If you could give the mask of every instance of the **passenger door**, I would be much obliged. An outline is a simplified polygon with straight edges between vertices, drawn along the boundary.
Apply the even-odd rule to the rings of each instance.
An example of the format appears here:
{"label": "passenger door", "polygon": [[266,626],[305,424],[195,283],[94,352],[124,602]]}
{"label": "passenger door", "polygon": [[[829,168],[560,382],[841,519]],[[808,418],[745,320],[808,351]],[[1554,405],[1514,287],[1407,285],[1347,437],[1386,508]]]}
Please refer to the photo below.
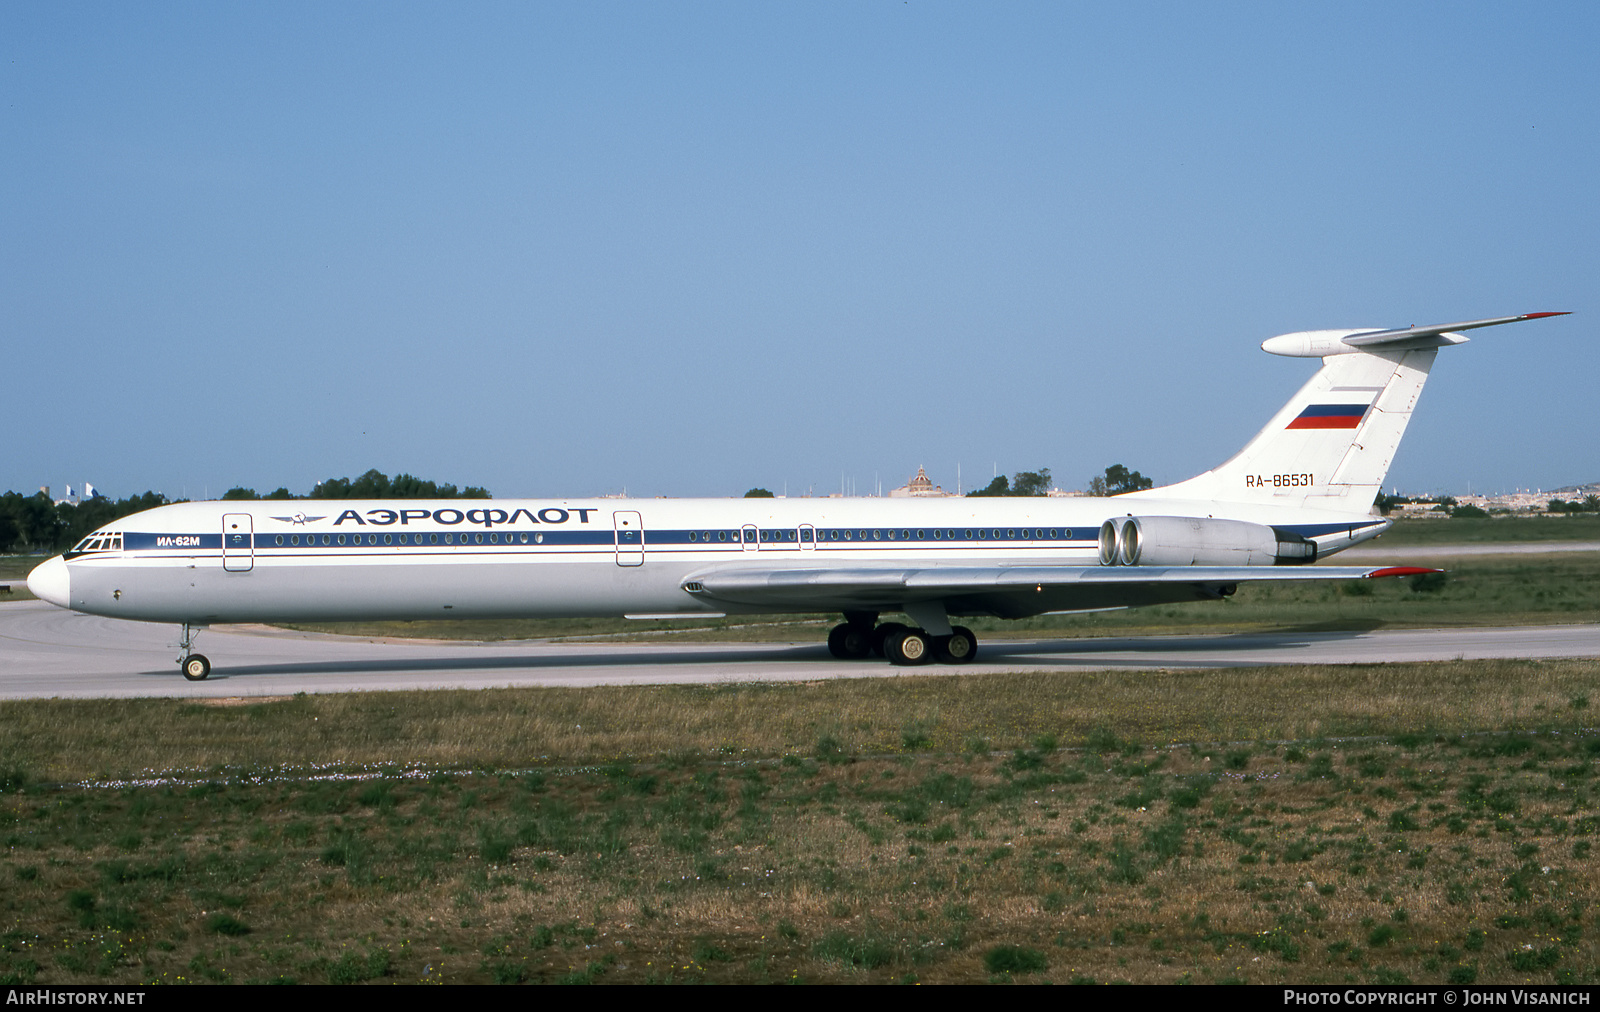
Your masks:
{"label": "passenger door", "polygon": [[232,513],[223,515],[222,555],[224,571],[235,572],[250,572],[253,568],[253,517],[249,514]]}
{"label": "passenger door", "polygon": [[641,515],[634,511],[617,511],[613,513],[615,536],[616,564],[620,566],[641,566],[644,561],[644,535]]}

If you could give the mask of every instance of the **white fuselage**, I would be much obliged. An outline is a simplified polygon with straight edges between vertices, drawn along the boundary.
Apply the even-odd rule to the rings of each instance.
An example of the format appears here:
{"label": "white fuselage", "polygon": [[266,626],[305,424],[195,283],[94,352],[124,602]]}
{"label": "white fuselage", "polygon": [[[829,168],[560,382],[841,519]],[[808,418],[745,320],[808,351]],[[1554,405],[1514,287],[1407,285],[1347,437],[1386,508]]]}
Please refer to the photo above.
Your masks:
{"label": "white fuselage", "polygon": [[[248,501],[174,504],[124,518],[41,569],[30,585],[46,600],[84,612],[137,620],[194,623],[371,620],[492,617],[654,617],[839,610],[840,604],[821,598],[804,607],[708,600],[691,592],[697,575],[738,570],[1096,566],[1101,523],[1125,515],[1229,518],[1288,530],[1316,542],[1321,557],[1372,537],[1388,525],[1370,514],[1259,505],[1141,498],[934,498],[872,499]],[[1107,599],[1107,606],[1141,602]]]}

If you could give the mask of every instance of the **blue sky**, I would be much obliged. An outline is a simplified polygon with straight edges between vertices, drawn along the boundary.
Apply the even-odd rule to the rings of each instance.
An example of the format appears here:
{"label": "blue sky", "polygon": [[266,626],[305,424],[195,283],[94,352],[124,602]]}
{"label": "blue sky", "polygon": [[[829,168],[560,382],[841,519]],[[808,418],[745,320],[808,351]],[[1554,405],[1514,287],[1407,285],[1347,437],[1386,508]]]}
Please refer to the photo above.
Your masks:
{"label": "blue sky", "polygon": [[1545,487],[1600,479],[1595,425],[1600,9],[1592,4],[850,4],[7,4],[0,8],[0,326],[13,438],[0,458],[0,489],[92,481],[107,494],[217,495],[235,484],[303,491],[319,479],[379,468],[516,495],[736,495],[756,484],[792,494],[899,485],[920,464],[942,485],[1046,466],[1070,489],[1115,461],[1174,482],[1226,459],[1306,379],[1315,363],[1265,356],[1259,341],[1289,330],[1435,323],[1554,309],[1574,316],[1483,332],[1442,356],[1387,483],[1415,491]]}

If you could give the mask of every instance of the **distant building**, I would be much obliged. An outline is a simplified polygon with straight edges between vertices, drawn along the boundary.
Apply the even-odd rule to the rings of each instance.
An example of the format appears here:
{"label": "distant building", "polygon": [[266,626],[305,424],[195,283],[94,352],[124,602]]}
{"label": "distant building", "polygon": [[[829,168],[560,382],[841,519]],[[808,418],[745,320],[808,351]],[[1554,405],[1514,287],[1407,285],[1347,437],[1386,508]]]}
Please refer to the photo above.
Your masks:
{"label": "distant building", "polygon": [[908,481],[907,485],[888,491],[888,497],[945,497],[953,494],[944,491],[941,486],[936,486],[927,476],[923,467],[920,465],[915,475]]}

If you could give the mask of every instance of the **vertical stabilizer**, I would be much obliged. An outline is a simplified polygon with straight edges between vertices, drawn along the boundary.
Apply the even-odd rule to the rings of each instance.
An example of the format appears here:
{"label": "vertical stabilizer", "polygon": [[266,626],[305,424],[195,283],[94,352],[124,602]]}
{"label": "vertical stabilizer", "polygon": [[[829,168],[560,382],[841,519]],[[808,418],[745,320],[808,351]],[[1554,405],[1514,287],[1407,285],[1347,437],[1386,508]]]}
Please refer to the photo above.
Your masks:
{"label": "vertical stabilizer", "polygon": [[1325,357],[1322,367],[1244,448],[1227,462],[1186,482],[1137,494],[1315,508],[1320,506],[1345,512],[1365,512],[1376,498],[1438,351],[1432,347],[1408,350],[1350,351]]}
{"label": "vertical stabilizer", "polygon": [[1177,498],[1365,512],[1375,501],[1439,349],[1468,342],[1458,331],[1568,314],[1534,313],[1518,316],[1394,330],[1323,330],[1281,335],[1261,344],[1270,353],[1294,357],[1321,357],[1322,367],[1241,452],[1217,468],[1175,485],[1128,494],[1132,497]]}

